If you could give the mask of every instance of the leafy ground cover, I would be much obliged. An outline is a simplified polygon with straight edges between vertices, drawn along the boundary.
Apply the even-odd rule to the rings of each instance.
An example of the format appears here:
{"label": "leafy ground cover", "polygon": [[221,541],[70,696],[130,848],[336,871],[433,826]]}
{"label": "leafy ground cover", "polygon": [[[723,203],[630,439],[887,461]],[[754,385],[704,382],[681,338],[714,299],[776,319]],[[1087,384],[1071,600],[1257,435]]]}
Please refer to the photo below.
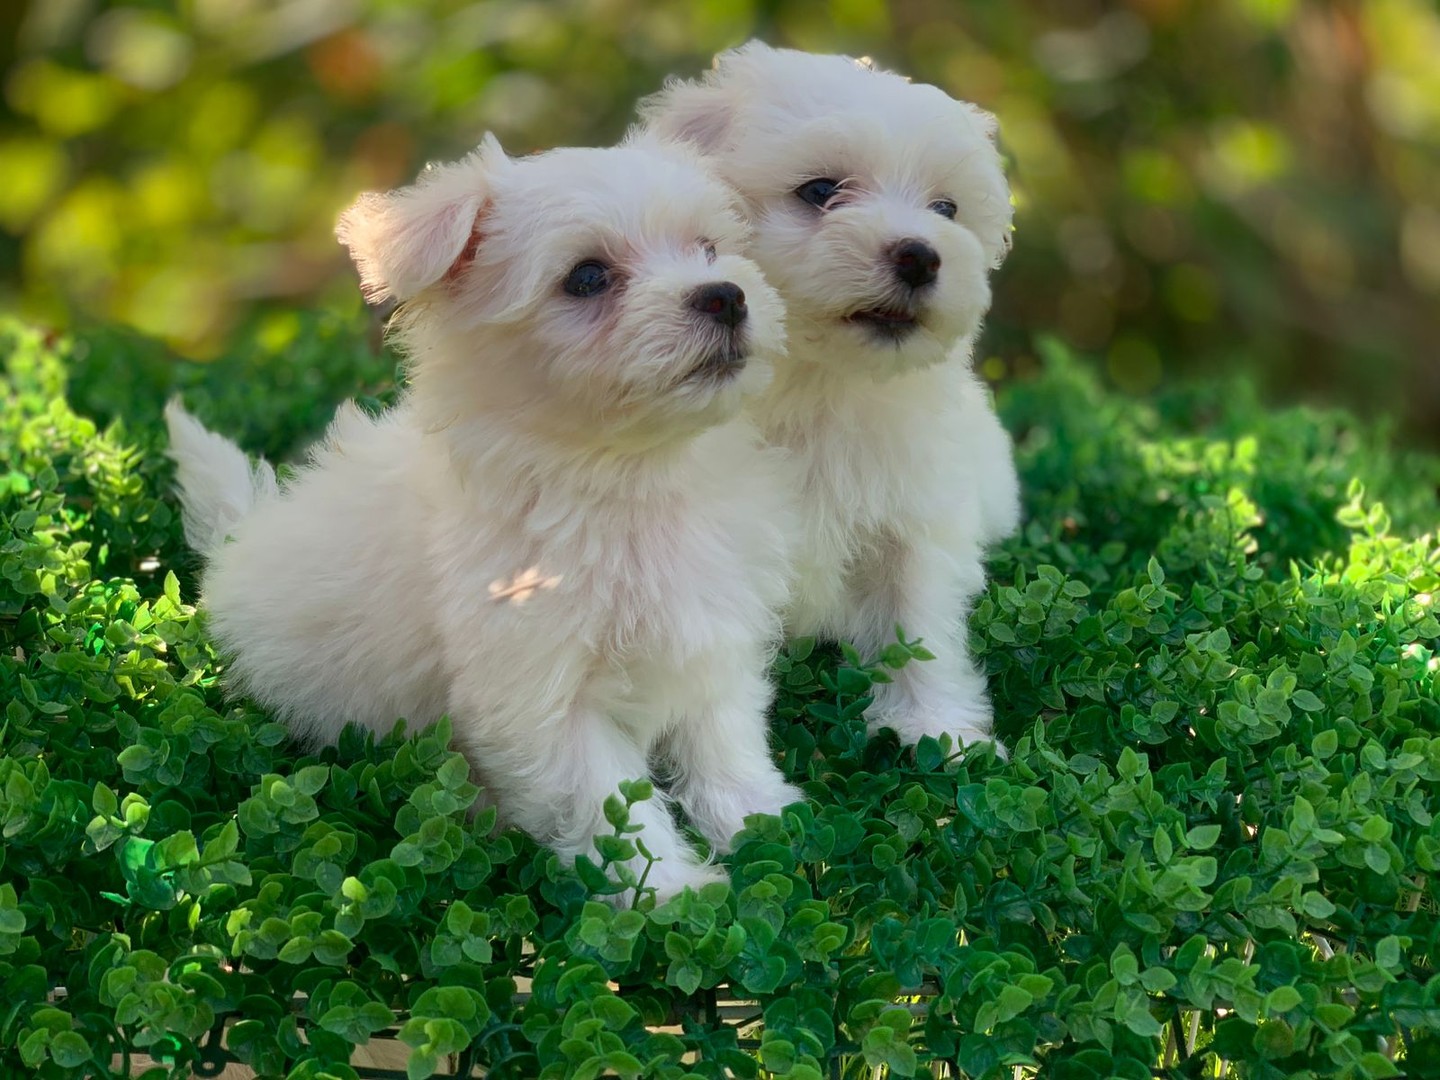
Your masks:
{"label": "leafy ground cover", "polygon": [[[1005,389],[1000,406],[1019,439],[1029,524],[994,557],[994,582],[972,618],[1012,760],[866,738],[861,715],[873,680],[925,653],[898,642],[877,659],[797,641],[778,659],[774,746],[809,801],[753,823],[728,861],[733,884],[625,910],[588,898],[600,868],[569,870],[527,838],[466,817],[477,792],[442,728],[298,756],[281,727],[250,705],[222,699],[159,449],[158,406],[176,388],[209,420],[276,457],[297,450],[346,393],[382,394],[393,374],[356,319],[302,317],[271,322],[214,366],[180,367],[120,334],[57,341],[17,324],[4,324],[0,490],[0,1071],[29,1076],[110,1075],[112,1056],[143,1051],[164,1062],[149,1075],[187,1075],[222,1020],[228,1051],[264,1076],[352,1078],[351,1048],[397,1025],[417,1078],[454,1053],[500,1077],[893,1075],[1096,1078],[1440,1076],[1439,886],[1440,784],[1438,461],[1394,452],[1380,435],[1337,413],[1266,410],[1238,384],[1173,391],[1148,404],[1112,395],[1063,351],[1046,346],[1040,376]],[[595,862],[628,854],[627,802],[648,794],[637,784],[609,807],[615,830]],[[709,1008],[720,986],[755,1005],[744,1035]]]}

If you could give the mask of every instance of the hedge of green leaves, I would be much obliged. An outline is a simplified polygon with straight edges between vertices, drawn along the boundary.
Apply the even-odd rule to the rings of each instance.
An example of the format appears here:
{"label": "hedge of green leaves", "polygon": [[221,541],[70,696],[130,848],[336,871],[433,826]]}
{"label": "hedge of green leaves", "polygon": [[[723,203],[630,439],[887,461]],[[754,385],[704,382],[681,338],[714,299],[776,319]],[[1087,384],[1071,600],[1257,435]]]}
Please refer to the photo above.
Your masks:
{"label": "hedge of green leaves", "polygon": [[[733,885],[624,909],[587,897],[600,869],[568,870],[527,838],[466,817],[477,792],[442,729],[298,756],[281,727],[250,705],[223,700],[172,504],[154,415],[166,392],[180,385],[206,418],[274,453],[300,442],[342,392],[384,385],[391,361],[370,355],[357,322],[317,318],[262,333],[216,368],[183,370],[119,337],[56,342],[15,324],[0,329],[5,375],[0,438],[0,986],[0,1073],[44,1077],[110,1074],[112,1056],[144,1051],[166,1064],[145,1075],[186,1075],[223,1017],[228,1051],[264,1076],[352,1078],[351,1049],[396,1025],[417,1078],[454,1053],[500,1077],[876,1075],[1103,1077],[1439,1076],[1440,630],[1430,598],[1440,590],[1435,459],[1402,457],[1340,415],[1264,410],[1238,386],[1171,392],[1151,405],[1109,396],[1074,362],[1052,348],[1038,379],[1005,389],[1001,406],[1019,441],[1030,523],[994,560],[994,583],[971,620],[1013,759],[866,739],[862,715],[876,669],[847,653],[799,641],[779,659],[774,744],[810,801],[752,823],[729,860]],[[752,1002],[760,1024],[741,1034],[709,1009],[716,988]],[[602,857],[624,857],[632,841],[618,795]],[[322,360],[311,382],[281,364],[285,356]],[[923,652],[896,643],[884,663],[923,662]],[[101,429],[85,412],[140,419]]]}

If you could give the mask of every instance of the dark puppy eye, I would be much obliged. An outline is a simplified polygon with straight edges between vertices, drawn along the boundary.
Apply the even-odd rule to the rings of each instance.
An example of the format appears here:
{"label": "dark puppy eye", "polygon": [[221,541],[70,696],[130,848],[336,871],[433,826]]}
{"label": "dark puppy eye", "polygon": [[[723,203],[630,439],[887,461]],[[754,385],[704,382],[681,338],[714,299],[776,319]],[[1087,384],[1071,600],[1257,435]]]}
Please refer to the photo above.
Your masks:
{"label": "dark puppy eye", "polygon": [[957,210],[957,206],[954,201],[947,199],[940,199],[929,204],[929,209],[943,217],[953,220],[956,216]]}
{"label": "dark puppy eye", "polygon": [[603,263],[593,260],[587,260],[576,265],[569,273],[563,283],[564,291],[569,295],[582,298],[593,296],[605,291],[610,285],[610,269]]}
{"label": "dark puppy eye", "polygon": [[822,178],[808,181],[797,188],[794,193],[803,201],[820,209],[824,209],[839,187],[838,183],[831,179]]}

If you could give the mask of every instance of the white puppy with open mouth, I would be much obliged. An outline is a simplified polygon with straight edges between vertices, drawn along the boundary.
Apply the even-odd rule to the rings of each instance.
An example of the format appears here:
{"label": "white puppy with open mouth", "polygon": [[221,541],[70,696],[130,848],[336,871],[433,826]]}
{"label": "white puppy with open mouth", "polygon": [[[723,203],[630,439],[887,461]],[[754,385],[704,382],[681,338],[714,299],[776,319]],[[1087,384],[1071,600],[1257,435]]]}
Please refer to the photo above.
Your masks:
{"label": "white puppy with open mouth", "polygon": [[[800,796],[779,774],[767,746],[768,669],[790,576],[790,508],[776,458],[741,413],[742,402],[764,388],[784,339],[781,301],[740,249],[745,229],[730,191],[704,171],[693,151],[641,135],[614,149],[567,149],[511,160],[491,138],[463,162],[430,168],[413,187],[363,197],[342,217],[337,234],[353,255],[368,297],[401,301],[391,328],[411,366],[412,383],[399,405],[377,418],[346,405],[304,469],[286,485],[173,404],[167,414],[189,541],[206,556],[202,600],[228,665],[229,686],[277,712],[305,742],[331,742],[349,721],[387,732],[401,716],[417,727],[449,713],[456,741],[503,816],[567,857],[593,853],[607,795],[662,764],[672,795],[706,837],[723,850],[749,813],[774,812]],[[664,796],[636,806],[641,841],[658,860],[648,879],[662,897],[718,877],[680,837]]]}
{"label": "white puppy with open mouth", "polygon": [[790,355],[754,411],[768,439],[796,454],[803,528],[798,583],[785,620],[790,633],[845,639],[871,657],[895,638],[896,627],[925,641],[936,659],[907,666],[878,691],[869,715],[873,727],[890,726],[907,742],[947,733],[957,745],[991,739],[992,715],[985,679],[968,653],[965,617],[984,580],[983,549],[1017,528],[1020,500],[1011,446],[971,365],[972,350],[991,297],[988,276],[1009,250],[1012,209],[990,115],[931,87],[846,57],[807,54],[754,42],[717,56],[713,70],[694,81],[673,80],[639,108],[647,129],[698,146],[743,198],[753,231],[746,250],[785,299]]}

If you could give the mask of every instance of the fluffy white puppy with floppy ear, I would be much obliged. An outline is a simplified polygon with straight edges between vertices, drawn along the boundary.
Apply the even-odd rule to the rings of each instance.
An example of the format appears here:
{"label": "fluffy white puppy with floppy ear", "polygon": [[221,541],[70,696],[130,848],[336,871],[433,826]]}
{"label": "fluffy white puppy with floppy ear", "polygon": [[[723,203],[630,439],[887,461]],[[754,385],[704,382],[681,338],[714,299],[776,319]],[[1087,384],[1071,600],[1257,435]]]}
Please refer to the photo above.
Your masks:
{"label": "fluffy white puppy with floppy ear", "polygon": [[[702,169],[693,151],[641,136],[616,149],[564,149],[512,161],[492,138],[466,160],[428,170],[413,187],[363,197],[342,217],[337,234],[353,255],[368,297],[400,299],[394,330],[413,372],[403,403],[377,418],[346,405],[302,473],[279,489],[268,465],[252,470],[240,450],[172,405],[168,415],[189,541],[207,556],[202,595],[214,636],[230,660],[229,685],[271,708],[308,742],[330,742],[349,721],[385,732],[402,716],[418,727],[450,713],[456,742],[506,819],[568,856],[592,854],[605,798],[663,758],[675,798],[707,837],[723,849],[749,813],[775,812],[799,795],[780,775],[767,748],[768,669],[790,574],[788,509],[775,458],[741,414],[742,401],[764,387],[783,340],[782,305],[753,264],[736,253],[745,231],[730,192]],[[716,877],[680,837],[663,797],[636,807],[644,844],[660,860],[648,879],[663,896]]]}
{"label": "fluffy white puppy with floppy ear", "polygon": [[809,54],[752,43],[718,56],[713,70],[695,81],[673,81],[640,106],[648,129],[697,145],[743,197],[753,230],[747,251],[784,298],[788,311],[789,357],[755,410],[768,439],[796,452],[805,535],[798,554],[800,577],[786,619],[791,633],[846,639],[871,656],[894,638],[895,628],[924,639],[937,659],[907,666],[876,693],[871,726],[892,726],[906,742],[947,732],[957,744],[991,738],[992,718],[985,680],[967,652],[965,615],[984,582],[983,549],[1018,526],[1019,499],[1010,443],[970,365],[973,345],[991,298],[988,275],[1010,248],[1011,206],[990,115],[928,86],[845,57]]}

